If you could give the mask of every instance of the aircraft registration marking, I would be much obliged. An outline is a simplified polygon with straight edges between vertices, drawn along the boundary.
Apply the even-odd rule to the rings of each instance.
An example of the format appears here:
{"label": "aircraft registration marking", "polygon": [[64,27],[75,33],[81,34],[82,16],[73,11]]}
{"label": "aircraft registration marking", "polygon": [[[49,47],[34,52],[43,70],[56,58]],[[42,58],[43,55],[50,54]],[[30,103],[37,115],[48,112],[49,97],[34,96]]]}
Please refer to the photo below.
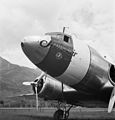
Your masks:
{"label": "aircraft registration marking", "polygon": [[72,53],[72,56],[76,56],[78,53],[74,50],[75,51],[70,51],[72,50],[68,49],[65,47],[59,44],[55,43],[51,43],[52,45],[57,47],[58,48],[62,50],[64,50],[70,53]]}
{"label": "aircraft registration marking", "polygon": [[59,44],[55,43],[51,43],[52,45],[62,50],[64,50],[70,53],[71,53],[73,52],[69,49]]}

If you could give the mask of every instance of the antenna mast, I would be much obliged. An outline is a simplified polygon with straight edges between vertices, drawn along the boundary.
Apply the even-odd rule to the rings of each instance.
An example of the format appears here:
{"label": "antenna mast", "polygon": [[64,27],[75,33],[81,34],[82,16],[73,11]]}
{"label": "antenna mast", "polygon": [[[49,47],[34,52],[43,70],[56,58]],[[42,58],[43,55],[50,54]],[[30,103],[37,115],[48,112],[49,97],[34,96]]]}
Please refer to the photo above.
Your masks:
{"label": "antenna mast", "polygon": [[65,29],[70,27],[63,27],[63,33],[65,33]]}

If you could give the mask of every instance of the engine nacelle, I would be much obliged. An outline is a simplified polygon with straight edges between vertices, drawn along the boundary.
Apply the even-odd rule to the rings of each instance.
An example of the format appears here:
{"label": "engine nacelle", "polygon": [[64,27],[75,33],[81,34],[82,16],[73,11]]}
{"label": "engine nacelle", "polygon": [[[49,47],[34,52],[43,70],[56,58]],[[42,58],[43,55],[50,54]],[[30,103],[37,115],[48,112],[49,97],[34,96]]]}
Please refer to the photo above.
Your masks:
{"label": "engine nacelle", "polygon": [[[62,98],[62,83],[51,77],[43,77],[41,80],[43,81],[42,88],[41,86],[40,88],[38,84],[38,92],[39,97],[42,97],[48,99],[58,100]],[[63,87],[63,89],[70,88],[68,86],[64,84]]]}
{"label": "engine nacelle", "polygon": [[60,82],[56,80],[52,80],[55,78],[46,77],[46,79],[43,79],[43,86],[39,93],[39,96],[46,98],[55,99],[60,99],[62,96],[62,86],[61,82]]}

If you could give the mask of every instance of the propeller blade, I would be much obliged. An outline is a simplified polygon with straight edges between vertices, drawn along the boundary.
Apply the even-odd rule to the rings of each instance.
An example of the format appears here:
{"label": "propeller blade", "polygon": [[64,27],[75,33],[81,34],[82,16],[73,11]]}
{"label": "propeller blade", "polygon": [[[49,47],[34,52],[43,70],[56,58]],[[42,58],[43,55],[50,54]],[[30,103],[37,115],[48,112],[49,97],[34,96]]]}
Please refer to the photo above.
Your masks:
{"label": "propeller blade", "polygon": [[114,106],[115,100],[115,85],[112,91],[109,103],[108,108],[108,113],[112,113],[111,112]]}
{"label": "propeller blade", "polygon": [[38,81],[42,78],[42,77],[46,75],[46,73],[42,72],[38,78],[37,77]]}
{"label": "propeller blade", "polygon": [[35,87],[36,93],[36,109],[38,110],[39,105],[38,101],[38,97],[37,86]]}
{"label": "propeller blade", "polygon": [[30,85],[34,83],[35,82],[23,82],[23,85],[29,86]]}
{"label": "propeller blade", "polygon": [[24,85],[28,86],[34,84],[36,85],[43,76],[46,76],[46,73],[42,72],[40,76],[38,77],[36,82],[23,82],[23,86]]}
{"label": "propeller blade", "polygon": [[40,83],[38,82],[42,82],[39,80],[45,76],[46,79],[47,75],[47,74],[43,72],[42,72],[40,76],[33,82],[23,82],[23,85],[34,85],[35,89],[36,97],[36,109],[38,110],[39,105],[38,98],[38,88]]}

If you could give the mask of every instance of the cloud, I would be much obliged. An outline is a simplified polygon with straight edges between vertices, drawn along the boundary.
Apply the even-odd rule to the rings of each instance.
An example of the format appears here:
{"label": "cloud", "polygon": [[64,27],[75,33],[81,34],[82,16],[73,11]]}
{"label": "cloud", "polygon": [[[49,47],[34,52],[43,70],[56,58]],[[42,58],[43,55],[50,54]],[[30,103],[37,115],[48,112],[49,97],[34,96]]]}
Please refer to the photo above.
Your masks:
{"label": "cloud", "polygon": [[50,32],[50,28],[52,30],[54,24],[52,24],[56,22],[55,21],[59,7],[58,1],[50,0],[42,0],[44,1],[38,0],[33,0],[35,1],[29,0],[11,0],[7,1],[5,0],[1,0],[0,3],[0,15],[1,13],[0,20],[0,40],[5,42],[0,46],[1,49],[5,49],[7,43],[8,45],[9,43],[9,47],[12,47],[16,45],[14,44],[19,44],[20,40],[21,39],[25,36],[31,34],[41,34],[41,32],[46,32],[48,29]]}
{"label": "cloud", "polygon": [[[111,56],[115,58],[115,54],[114,27],[114,3],[113,5],[114,0],[95,0],[62,0],[9,0],[1,0],[0,3],[0,54],[3,55],[11,61],[17,61],[17,64],[20,64],[18,60],[15,60],[24,55],[18,50],[20,50],[21,52],[20,45],[20,41],[24,36],[31,35],[40,35],[50,31],[62,31],[63,26],[69,26],[69,31],[72,33],[76,33],[78,38],[82,40],[90,40],[94,42],[94,47],[98,47],[100,52],[103,49],[110,53]],[[27,61],[25,57],[22,57],[24,63],[24,60]],[[16,52],[19,53],[19,56],[16,55]],[[11,57],[12,53],[15,58]]]}
{"label": "cloud", "polygon": [[61,17],[59,19],[62,26],[64,26],[65,22],[67,27],[68,25],[73,33],[76,33],[77,37],[81,40],[86,40],[91,41],[94,43],[93,46],[94,47],[100,52],[105,51],[109,54],[115,59],[115,48],[114,50],[115,45],[114,34],[115,29],[114,22],[115,24],[114,13],[115,9],[114,8],[114,0],[109,0],[111,1],[105,0],[85,0],[81,0],[80,2],[77,0],[73,0],[72,2],[69,0],[69,2],[67,3],[69,7],[66,7],[65,9],[60,16]]}
{"label": "cloud", "polygon": [[10,1],[5,0],[1,0],[0,3],[0,55],[1,55],[6,58],[12,62],[19,64],[23,62],[19,61],[19,57],[21,58],[27,62],[27,64],[29,64],[25,56],[24,58],[22,53],[20,47],[20,43],[23,38],[28,35],[39,35],[43,34],[48,31],[51,31],[55,29],[55,25],[56,17],[60,8],[60,1],[58,0],[35,0],[8,0]]}

